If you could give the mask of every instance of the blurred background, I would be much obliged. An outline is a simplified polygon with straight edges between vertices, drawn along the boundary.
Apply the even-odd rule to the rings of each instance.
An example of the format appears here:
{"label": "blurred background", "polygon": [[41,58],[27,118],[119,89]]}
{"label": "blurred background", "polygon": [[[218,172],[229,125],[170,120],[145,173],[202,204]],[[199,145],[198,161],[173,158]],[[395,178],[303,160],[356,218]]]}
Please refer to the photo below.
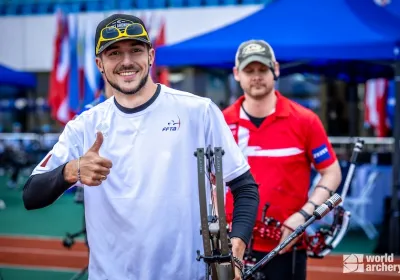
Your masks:
{"label": "blurred background", "polygon": [[[250,39],[263,39],[271,44],[281,65],[281,76],[276,86],[284,95],[317,113],[321,119],[340,160],[344,178],[349,168],[349,161],[355,140],[361,137],[365,142],[364,150],[358,159],[356,171],[344,206],[353,213],[349,232],[332,254],[354,253],[399,254],[399,214],[398,210],[399,168],[399,118],[396,114],[396,95],[400,95],[400,56],[400,0],[118,0],[0,0],[0,144],[0,279],[87,279],[85,273],[79,274],[87,263],[83,218],[83,207],[79,194],[75,189],[68,191],[50,207],[31,212],[24,210],[21,196],[24,183],[34,168],[55,143],[65,124],[102,93],[103,86],[94,58],[94,34],[97,23],[105,17],[116,12],[130,13],[140,17],[146,24],[156,49],[156,62],[152,69],[153,80],[176,88],[211,98],[222,109],[234,102],[242,93],[232,74],[235,52],[241,42]],[[331,273],[341,273],[341,260],[332,265],[321,260],[312,262],[309,269],[310,279],[316,279],[326,266],[338,266]]]}

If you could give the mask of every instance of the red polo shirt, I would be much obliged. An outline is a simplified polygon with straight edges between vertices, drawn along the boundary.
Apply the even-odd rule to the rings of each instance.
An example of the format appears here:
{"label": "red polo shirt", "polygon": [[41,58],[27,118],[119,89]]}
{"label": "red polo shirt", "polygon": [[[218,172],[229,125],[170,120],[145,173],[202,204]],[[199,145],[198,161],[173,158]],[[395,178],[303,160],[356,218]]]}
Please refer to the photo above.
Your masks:
{"label": "red polo shirt", "polygon": [[[251,121],[241,107],[245,96],[240,97],[236,102],[223,111],[225,119],[231,129],[235,139],[249,162],[255,181],[259,184],[260,202],[257,220],[261,221],[262,211],[266,203],[270,205],[265,217],[272,217],[283,223],[291,215],[297,211],[307,202],[312,164],[318,169],[322,169],[331,165],[336,159],[336,155],[329,142],[324,128],[319,118],[315,113],[288,99],[276,91],[277,101],[275,112],[267,117],[258,129]],[[255,237],[253,245],[253,250],[268,252],[275,248],[279,243]],[[228,220],[233,215],[233,199],[229,190],[226,199],[226,211]]]}

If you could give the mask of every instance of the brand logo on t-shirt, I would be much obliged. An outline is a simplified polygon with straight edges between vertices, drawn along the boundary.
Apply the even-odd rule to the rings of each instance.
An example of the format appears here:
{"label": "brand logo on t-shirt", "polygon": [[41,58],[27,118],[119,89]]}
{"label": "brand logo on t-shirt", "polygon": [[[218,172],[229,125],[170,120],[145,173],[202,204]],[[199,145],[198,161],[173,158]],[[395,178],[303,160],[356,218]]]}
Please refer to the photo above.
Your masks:
{"label": "brand logo on t-shirt", "polygon": [[312,154],[315,162],[317,164],[322,163],[322,162],[331,158],[328,148],[326,144],[324,144],[312,150]]}
{"label": "brand logo on t-shirt", "polygon": [[177,119],[169,121],[166,126],[161,130],[163,131],[175,131],[179,130],[180,126],[181,125],[179,116],[177,116]]}

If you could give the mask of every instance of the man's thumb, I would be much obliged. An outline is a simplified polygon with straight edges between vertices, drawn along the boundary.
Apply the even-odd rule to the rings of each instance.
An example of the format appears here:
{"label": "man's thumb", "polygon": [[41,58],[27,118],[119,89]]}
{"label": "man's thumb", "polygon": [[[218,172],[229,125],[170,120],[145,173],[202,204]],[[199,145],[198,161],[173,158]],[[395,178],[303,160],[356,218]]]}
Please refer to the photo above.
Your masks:
{"label": "man's thumb", "polygon": [[97,132],[96,137],[96,139],[94,143],[90,149],[90,151],[98,153],[103,142],[103,134],[101,132]]}

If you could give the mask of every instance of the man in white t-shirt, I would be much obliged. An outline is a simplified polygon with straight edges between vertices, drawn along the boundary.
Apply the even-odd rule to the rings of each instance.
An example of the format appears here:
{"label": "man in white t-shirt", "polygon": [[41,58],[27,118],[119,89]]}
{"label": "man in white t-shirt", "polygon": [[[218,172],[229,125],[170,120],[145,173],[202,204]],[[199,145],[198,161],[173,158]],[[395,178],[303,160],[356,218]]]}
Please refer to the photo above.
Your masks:
{"label": "man in white t-shirt", "polygon": [[[76,184],[84,186],[84,200],[87,235],[90,249],[89,266],[89,280],[160,280],[189,280],[204,279],[204,263],[196,260],[196,250],[204,251],[200,232],[200,217],[197,178],[197,160],[193,153],[198,147],[222,147],[225,152],[223,159],[223,179],[232,191],[235,201],[235,210],[231,234],[232,254],[241,260],[252,231],[255,221],[258,204],[258,188],[249,170],[249,166],[237,145],[219,109],[211,100],[154,83],[148,74],[155,55],[145,27],[141,20],[131,15],[115,14],[100,22],[96,31],[96,63],[112,96],[107,100],[86,111],[68,123],[55,146],[36,167],[24,187],[23,199],[26,209],[36,209],[48,206],[61,196],[65,190]],[[240,272],[236,271],[235,279],[240,279]]]}

